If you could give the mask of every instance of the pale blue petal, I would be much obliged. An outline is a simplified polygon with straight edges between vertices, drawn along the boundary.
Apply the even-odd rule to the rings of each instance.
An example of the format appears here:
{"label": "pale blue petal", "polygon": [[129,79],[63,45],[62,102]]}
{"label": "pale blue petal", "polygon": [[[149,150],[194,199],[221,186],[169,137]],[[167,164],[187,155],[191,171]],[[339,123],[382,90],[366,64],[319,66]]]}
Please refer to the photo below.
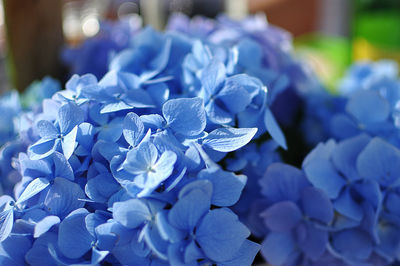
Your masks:
{"label": "pale blue petal", "polygon": [[202,72],[201,77],[202,84],[204,89],[207,93],[207,96],[210,97],[218,92],[219,87],[221,86],[226,77],[226,71],[225,67],[222,63],[217,60],[212,60],[206,67]]}
{"label": "pale blue petal", "polygon": [[60,218],[56,216],[46,216],[45,218],[40,221],[35,225],[34,232],[34,237],[37,238],[41,236],[47,232],[55,225],[59,224],[60,222]]}
{"label": "pale blue petal", "polygon": [[51,184],[50,183],[48,179],[44,178],[37,178],[33,180],[32,180],[25,189],[20,196],[16,202],[16,204],[18,204],[22,203],[27,200],[31,198],[42,191],[47,187]]}
{"label": "pale blue petal", "polygon": [[226,207],[234,205],[239,199],[241,195],[242,191],[245,186],[247,179],[247,177],[243,175],[236,175],[230,172],[227,172],[220,169],[203,169],[198,175],[198,179],[205,179],[210,180],[213,186],[213,190],[211,203],[217,206]]}
{"label": "pale blue petal", "polygon": [[390,107],[389,102],[384,99],[377,91],[367,90],[359,90],[351,95],[349,100],[346,106],[346,111],[349,113],[361,123],[368,124],[380,122],[385,120],[388,118],[390,111]]}
{"label": "pale blue petal", "polygon": [[257,131],[257,128],[218,128],[208,134],[206,138],[204,138],[203,143],[207,147],[217,151],[224,152],[230,152],[238,149],[246,145],[253,138]]}
{"label": "pale blue petal", "polygon": [[167,101],[163,106],[162,112],[166,120],[168,126],[177,133],[187,136],[194,136],[202,133],[205,128],[206,124],[206,116],[204,108],[204,101],[200,98],[181,98]]}
{"label": "pale blue petal", "polygon": [[10,234],[12,230],[14,221],[14,210],[11,208],[0,213],[0,242],[3,242]]}
{"label": "pale blue petal", "polygon": [[57,129],[54,125],[54,124],[46,120],[41,120],[36,124],[40,137],[44,139],[55,139],[59,135],[59,131]]}
{"label": "pale blue petal", "polygon": [[73,210],[83,207],[86,203],[79,199],[83,199],[86,198],[83,191],[79,185],[68,180],[60,177],[56,177],[53,184],[48,191],[46,197],[44,201],[45,208],[50,214],[58,216],[62,218],[69,214]]}
{"label": "pale blue petal", "polygon": [[75,149],[76,145],[76,139],[78,128],[79,127],[75,127],[61,140],[61,144],[63,152],[63,153],[67,160],[71,157]]}
{"label": "pale blue petal", "polygon": [[65,157],[61,153],[57,152],[56,151],[53,155],[54,167],[54,176],[58,177],[62,177],[68,179],[72,181],[74,180],[74,175],[73,170],[71,166]]}
{"label": "pale blue petal", "polygon": [[282,148],[287,149],[286,139],[273,114],[268,107],[265,110],[264,119],[264,123],[266,128],[268,132],[271,136]]}
{"label": "pale blue petal", "polygon": [[128,113],[124,119],[123,126],[123,134],[124,136],[126,141],[133,147],[137,146],[140,142],[142,138],[144,135],[144,125],[138,115],[132,112]]}
{"label": "pale blue petal", "polygon": [[118,222],[124,226],[128,228],[136,228],[141,225],[147,220],[151,217],[151,215],[147,206],[144,202],[138,199],[132,199],[122,202],[117,202],[113,204],[113,218]]}
{"label": "pale blue petal", "polygon": [[76,104],[70,102],[66,104],[62,106],[61,106],[58,112],[58,121],[60,126],[60,130],[62,134],[66,135],[67,134],[76,126],[83,122],[84,122],[84,114],[83,110],[79,108]]}

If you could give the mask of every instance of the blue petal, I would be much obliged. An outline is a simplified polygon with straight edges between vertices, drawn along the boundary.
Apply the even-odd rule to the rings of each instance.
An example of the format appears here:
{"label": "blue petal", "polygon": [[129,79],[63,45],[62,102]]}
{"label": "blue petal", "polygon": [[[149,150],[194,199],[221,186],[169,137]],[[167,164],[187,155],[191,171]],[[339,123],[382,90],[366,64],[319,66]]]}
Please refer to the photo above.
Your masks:
{"label": "blue petal", "polygon": [[395,147],[379,138],[373,138],[370,142],[360,154],[357,160],[357,168],[360,175],[365,178],[375,180],[381,185],[386,187],[392,185],[397,179],[400,175],[400,168],[397,166],[400,165],[400,151]]}
{"label": "blue petal", "polygon": [[167,213],[168,212],[164,211],[162,212],[158,212],[156,215],[156,225],[158,229],[158,231],[160,235],[164,240],[169,241],[173,243],[177,242],[185,237],[184,232],[178,230],[169,224],[168,219]]}
{"label": "blue petal", "polygon": [[264,222],[267,227],[272,231],[277,232],[285,232],[289,231],[295,227],[299,223],[303,217],[301,211],[296,204],[290,201],[281,201],[283,202],[276,203],[260,214],[264,218]]}
{"label": "blue petal", "polygon": [[167,125],[172,128],[175,132],[187,136],[193,136],[198,135],[204,131],[206,124],[206,117],[204,107],[204,101],[200,98],[181,98],[167,101],[163,106],[162,112],[167,122]]}
{"label": "blue petal", "polygon": [[262,179],[260,180],[260,184],[262,189],[261,193],[265,196],[272,202],[277,202],[281,201],[286,200],[296,201],[300,199],[302,190],[306,187],[310,185],[304,175],[302,171],[292,166],[281,163],[272,163],[268,168],[266,173]]}
{"label": "blue petal", "polygon": [[55,225],[59,224],[60,222],[60,218],[56,216],[47,216],[44,218],[35,225],[34,232],[34,237],[37,238],[41,236],[47,232]]}
{"label": "blue petal", "polygon": [[245,240],[237,253],[233,259],[219,263],[219,265],[224,266],[248,266],[253,265],[253,262],[255,257],[260,249],[260,245],[254,242],[247,240]]}
{"label": "blue petal", "polygon": [[158,157],[158,153],[157,149],[153,143],[147,141],[141,143],[138,147],[128,152],[126,159],[123,164],[123,168],[129,172],[134,174],[138,174],[147,173],[149,169],[149,167],[153,167]]}
{"label": "blue petal", "polygon": [[222,63],[217,60],[213,60],[207,65],[205,69],[204,68],[201,75],[201,79],[203,87],[207,94],[206,97],[210,97],[215,94],[217,93],[217,91],[222,84],[226,77],[226,72],[225,67]]}
{"label": "blue petal", "polygon": [[225,207],[234,205],[239,199],[242,191],[245,185],[247,180],[246,176],[240,175],[238,176],[230,172],[228,172],[218,169],[206,169],[201,171],[198,175],[198,179],[205,179],[210,180],[213,186],[213,192],[212,196],[211,203],[217,206],[221,206]]}
{"label": "blue petal", "polygon": [[219,124],[228,124],[232,122],[234,118],[234,115],[229,113],[221,108],[214,100],[210,100],[209,103],[206,104],[205,109],[207,116],[207,117],[212,123]]}
{"label": "blue petal", "polygon": [[85,194],[79,185],[68,180],[60,177],[56,177],[53,184],[48,191],[45,199],[44,204],[46,208],[49,213],[60,217],[62,218],[69,214],[73,210],[83,207],[85,203],[79,199],[85,199]]}
{"label": "blue petal", "polygon": [[360,178],[356,168],[356,164],[357,158],[359,154],[364,148],[366,146],[370,139],[367,135],[363,134],[353,138],[347,139],[339,143],[335,148],[332,153],[332,160],[336,168],[347,178],[351,180],[356,180]]}
{"label": "blue petal", "polygon": [[61,223],[59,227],[58,247],[65,257],[70,258],[79,258],[91,249],[91,244],[94,239],[91,234],[87,231],[85,223],[85,218],[88,213],[87,209],[80,208],[70,213]]}
{"label": "blue petal", "polygon": [[144,125],[139,116],[132,112],[128,113],[124,119],[123,126],[123,134],[125,138],[126,141],[133,147],[137,146],[140,142],[144,134]]}
{"label": "blue petal", "polygon": [[320,190],[316,188],[312,187],[306,187],[302,192],[301,202],[303,211],[306,216],[310,218],[315,219],[323,223],[328,224],[332,220],[334,215],[333,208],[332,204],[328,197]]}
{"label": "blue petal", "polygon": [[118,222],[124,226],[128,228],[135,228],[143,224],[147,220],[151,217],[151,215],[147,206],[143,201],[136,199],[133,199],[122,202],[118,202],[114,203],[113,208],[113,218]]}
{"label": "blue petal", "polygon": [[62,177],[72,181],[74,180],[74,175],[73,170],[71,166],[65,157],[61,153],[57,152],[56,151],[53,155],[54,169],[54,176],[58,177]]}
{"label": "blue petal", "polygon": [[208,134],[206,138],[204,138],[203,143],[207,147],[217,151],[224,152],[230,152],[238,149],[246,145],[253,138],[257,131],[257,128],[218,128]]}
{"label": "blue petal", "polygon": [[312,161],[303,166],[304,171],[309,181],[317,188],[321,189],[326,193],[329,198],[336,198],[339,194],[343,187],[346,183],[344,179],[337,173],[331,162],[325,159],[316,159]]}
{"label": "blue petal", "polygon": [[264,119],[264,123],[266,128],[268,132],[271,136],[282,148],[287,149],[287,146],[285,137],[274,116],[268,107],[265,110]]}
{"label": "blue petal", "polygon": [[343,215],[352,219],[358,222],[362,221],[363,215],[363,210],[361,206],[352,198],[351,193],[349,188],[346,188],[333,203],[335,210]]}
{"label": "blue petal", "polygon": [[111,252],[107,251],[100,251],[94,248],[92,250],[92,254],[91,261],[92,265],[96,265],[100,264],[100,262],[104,260],[104,258]]}
{"label": "blue petal", "polygon": [[46,120],[42,120],[38,122],[36,126],[38,130],[40,137],[44,139],[55,139],[59,134],[58,130],[57,129],[52,123]]}
{"label": "blue petal", "polygon": [[61,140],[61,144],[63,152],[63,153],[67,160],[71,157],[75,149],[76,145],[76,139],[78,128],[79,127],[75,127]]}
{"label": "blue petal", "polygon": [[125,97],[123,97],[123,100],[129,105],[133,108],[150,108],[155,107],[155,106],[154,102],[148,92],[142,89],[132,89],[127,92]]}
{"label": "blue petal", "polygon": [[29,158],[33,160],[38,160],[47,157],[53,153],[58,148],[60,141],[59,139],[52,139],[48,140],[44,139],[41,139],[35,143],[28,148],[28,150]]}
{"label": "blue petal", "polygon": [[218,94],[217,99],[221,100],[229,111],[234,114],[245,110],[247,106],[251,103],[251,97],[249,93],[246,89],[246,86],[250,85],[252,81],[250,77],[246,75],[238,75],[227,78],[224,86]]}
{"label": "blue petal", "polygon": [[10,234],[12,230],[14,221],[14,210],[11,208],[0,213],[0,242],[3,242]]}
{"label": "blue petal", "polygon": [[268,263],[275,265],[283,265],[287,261],[289,257],[295,250],[295,244],[293,239],[289,233],[282,233],[272,232],[267,235],[266,239],[262,242],[261,253]]}
{"label": "blue petal", "polygon": [[28,237],[20,235],[13,235],[4,241],[0,243],[0,264],[6,266],[14,266],[25,265],[25,255],[30,249],[32,244],[30,239]]}
{"label": "blue petal", "polygon": [[[153,167],[153,170],[148,173],[143,185],[143,189],[138,195],[138,197],[147,196],[152,192],[166,179],[172,174],[177,157],[175,153],[171,151],[165,151],[161,156]],[[138,184],[139,188],[141,186]]]}
{"label": "blue petal", "polygon": [[168,242],[162,239],[158,231],[157,227],[151,226],[149,225],[151,224],[147,224],[143,230],[144,230],[144,239],[149,248],[152,250],[157,257],[163,260],[167,260],[167,256]]}
{"label": "blue petal", "polygon": [[122,118],[117,117],[109,122],[105,125],[102,126],[98,135],[98,139],[100,139],[111,142],[115,142],[119,139],[122,134],[123,130],[122,123]]}
{"label": "blue petal", "polygon": [[[364,124],[368,124],[380,122],[385,120],[389,117],[390,109],[389,103],[376,91],[368,90],[360,90],[352,94],[346,106],[346,111],[355,117],[359,121]],[[372,105],[375,108],[371,108]]]}
{"label": "blue petal", "polygon": [[337,233],[332,236],[332,246],[335,250],[335,251],[339,253],[343,256],[347,258],[358,260],[365,260],[372,254],[373,244],[367,233],[359,230],[353,229],[348,230],[344,230]]}
{"label": "blue petal", "polygon": [[58,112],[58,121],[60,125],[60,129],[61,133],[65,135],[69,133],[74,127],[78,125],[84,121],[84,114],[83,110],[79,108],[76,104],[70,102],[66,104],[62,106],[61,106]]}
{"label": "blue petal", "polygon": [[304,240],[299,243],[299,246],[308,257],[314,260],[315,260],[321,257],[325,251],[328,243],[328,232],[325,230],[316,228],[309,224],[307,225],[306,226],[307,234]]}
{"label": "blue petal", "polygon": [[120,186],[115,180],[111,174],[107,173],[102,173],[95,177],[88,180],[85,187],[85,191],[88,197],[93,200],[97,202],[102,203],[107,202],[109,198],[121,188]]}
{"label": "blue petal", "polygon": [[205,215],[209,209],[211,205],[211,196],[202,189],[193,189],[188,193],[180,198],[174,205],[170,211],[168,217],[168,219],[172,226],[176,227],[178,229],[189,232],[192,232],[194,228],[197,224],[203,215]]}
{"label": "blue petal", "polygon": [[16,204],[19,204],[31,198],[42,191],[51,184],[50,183],[46,178],[37,178],[33,180],[32,180],[25,189],[20,196],[16,202]]}
{"label": "blue petal", "polygon": [[250,231],[240,222],[235,214],[229,210],[224,208],[219,209],[215,209],[209,212],[203,219],[196,232],[196,239],[206,256],[212,260],[219,262],[225,261],[233,259],[246,239],[250,235]]}

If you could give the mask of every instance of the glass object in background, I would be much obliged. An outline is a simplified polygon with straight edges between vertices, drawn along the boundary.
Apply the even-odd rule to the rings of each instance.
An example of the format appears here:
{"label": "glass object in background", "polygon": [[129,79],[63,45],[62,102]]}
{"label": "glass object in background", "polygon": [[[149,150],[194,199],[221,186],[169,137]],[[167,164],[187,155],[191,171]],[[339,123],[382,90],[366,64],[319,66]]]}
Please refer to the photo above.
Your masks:
{"label": "glass object in background", "polygon": [[382,58],[390,58],[400,62],[400,0],[354,0],[353,35],[353,60],[376,60]]}

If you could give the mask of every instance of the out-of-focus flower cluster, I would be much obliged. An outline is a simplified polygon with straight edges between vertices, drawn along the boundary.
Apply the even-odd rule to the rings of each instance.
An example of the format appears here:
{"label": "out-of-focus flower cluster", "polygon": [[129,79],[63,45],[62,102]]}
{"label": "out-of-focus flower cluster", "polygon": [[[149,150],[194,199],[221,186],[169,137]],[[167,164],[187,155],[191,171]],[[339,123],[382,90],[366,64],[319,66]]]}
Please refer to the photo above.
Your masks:
{"label": "out-of-focus flower cluster", "polygon": [[[397,65],[391,62],[361,63],[353,65],[340,85],[338,96],[326,92],[311,71],[293,55],[290,36],[285,32],[267,23],[262,16],[254,16],[238,22],[222,16],[215,20],[177,15],[171,18],[166,32],[160,33],[127,21],[103,25],[99,35],[64,53],[73,74],[62,91],[55,80],[47,79],[33,85],[20,99],[16,92],[3,97],[0,107],[6,115],[0,121],[1,140],[8,141],[2,148],[0,155],[3,195],[0,199],[0,265],[70,265],[74,264],[155,265],[251,265],[257,253],[271,265],[388,265],[400,260],[400,190],[399,87]],[[302,164],[297,167],[284,163],[289,157]]]}

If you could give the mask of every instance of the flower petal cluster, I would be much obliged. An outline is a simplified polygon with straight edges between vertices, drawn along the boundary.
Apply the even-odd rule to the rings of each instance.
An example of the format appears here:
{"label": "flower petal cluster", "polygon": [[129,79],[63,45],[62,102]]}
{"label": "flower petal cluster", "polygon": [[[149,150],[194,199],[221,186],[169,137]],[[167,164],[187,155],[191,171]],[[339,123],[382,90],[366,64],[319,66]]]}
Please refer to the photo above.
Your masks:
{"label": "flower petal cluster", "polygon": [[[15,262],[37,265],[101,264],[141,265],[160,264],[185,265],[215,264],[222,265],[250,265],[261,246],[247,239],[252,233],[234,212],[248,178],[232,171],[250,172],[242,161],[254,167],[258,178],[270,159],[257,154],[257,164],[252,153],[273,154],[278,161],[277,146],[287,147],[285,138],[270,108],[270,97],[263,81],[249,73],[240,73],[236,60],[220,57],[224,54],[242,54],[229,45],[208,43],[176,32],[160,33],[145,27],[131,43],[111,60],[106,74],[98,79],[94,74],[73,75],[63,90],[44,100],[41,108],[27,115],[30,121],[19,138],[29,147],[20,149],[14,165],[21,178],[14,188],[12,195],[0,197],[0,237],[1,255]],[[241,151],[246,157],[230,154],[243,147],[256,137],[268,138],[267,132],[273,139],[266,145]],[[7,245],[16,245],[23,241],[21,253],[12,253]],[[229,157],[238,163],[231,169],[221,167]]]}

